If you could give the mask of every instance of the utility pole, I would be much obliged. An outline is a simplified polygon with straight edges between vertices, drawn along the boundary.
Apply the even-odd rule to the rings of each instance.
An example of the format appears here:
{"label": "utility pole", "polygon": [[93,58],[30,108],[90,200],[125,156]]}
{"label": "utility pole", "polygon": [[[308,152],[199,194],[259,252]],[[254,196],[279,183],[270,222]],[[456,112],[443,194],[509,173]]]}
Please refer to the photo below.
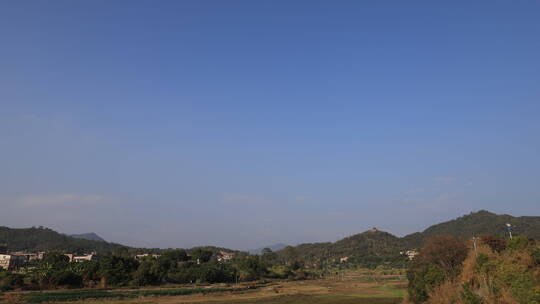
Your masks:
{"label": "utility pole", "polygon": [[476,256],[477,254],[477,237],[473,236],[473,245],[475,253]]}

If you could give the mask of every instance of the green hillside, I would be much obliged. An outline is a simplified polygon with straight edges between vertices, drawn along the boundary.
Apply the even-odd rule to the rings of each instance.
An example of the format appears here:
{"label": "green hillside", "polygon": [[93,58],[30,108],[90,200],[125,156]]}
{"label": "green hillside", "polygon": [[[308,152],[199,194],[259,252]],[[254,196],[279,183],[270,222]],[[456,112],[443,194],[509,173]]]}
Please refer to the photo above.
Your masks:
{"label": "green hillside", "polygon": [[7,249],[10,251],[46,251],[57,250],[76,253],[85,253],[95,251],[99,252],[112,251],[119,249],[128,247],[119,244],[75,238],[57,232],[48,228],[37,227],[16,229],[0,226],[0,244],[7,244]]}
{"label": "green hillside", "polygon": [[470,238],[473,236],[478,236],[484,234],[491,234],[496,236],[507,237],[506,223],[510,223],[513,227],[514,234],[526,236],[535,239],[540,239],[540,217],[536,216],[528,216],[516,217],[504,214],[499,215],[483,210],[471,213],[450,221],[445,222],[431,226],[422,232],[408,235],[403,238],[405,244],[409,247],[413,248],[420,247],[427,237],[435,235],[448,234],[464,238]]}
{"label": "green hillside", "polygon": [[507,236],[506,223],[512,224],[515,235],[521,235],[540,240],[540,217],[534,216],[515,217],[508,215],[499,215],[482,210],[449,221],[434,225],[421,232],[417,232],[400,238],[388,233],[374,229],[333,242],[301,244],[297,246],[286,248],[278,252],[284,260],[297,260],[320,267],[329,264],[338,264],[341,257],[350,257],[348,262],[370,267],[384,264],[399,266],[407,261],[398,252],[416,248],[420,248],[426,239],[431,236],[448,234],[463,238],[488,234],[503,237]]}
{"label": "green hillside", "polygon": [[96,241],[100,241],[105,242],[105,240],[95,233],[93,232],[89,232],[91,233],[76,234],[68,235],[71,237],[79,239],[83,239]]}
{"label": "green hillside", "polygon": [[340,259],[348,257],[344,265],[351,264],[356,264],[368,267],[374,267],[381,264],[385,264],[396,267],[403,266],[406,262],[406,258],[399,254],[405,247],[401,239],[387,232],[371,229],[371,230],[345,238],[333,243],[315,243],[301,244],[295,247],[290,246],[278,252],[283,259],[288,261],[297,260],[302,262],[312,267],[323,268],[329,265],[341,264]]}
{"label": "green hillside", "polygon": [[[348,263],[363,265],[368,267],[386,264],[393,266],[402,265],[406,260],[398,252],[421,247],[425,239],[430,236],[442,234],[449,234],[463,238],[469,238],[475,235],[490,234],[506,237],[505,223],[513,224],[515,235],[521,235],[540,240],[540,217],[532,216],[515,217],[508,215],[499,215],[482,210],[449,221],[434,225],[421,232],[414,233],[401,238],[395,236],[389,233],[374,229],[347,237],[336,242],[314,243],[301,244],[297,246],[289,246],[276,252],[283,261],[297,261],[302,262],[311,267],[320,267],[331,264],[339,264],[340,258],[349,257]],[[37,228],[13,229],[5,227],[0,227],[0,244],[7,243],[9,251],[43,251],[58,250],[79,253],[94,251],[100,252],[120,250],[134,252],[160,252],[160,249],[131,248],[119,244],[76,238],[59,233],[47,228]],[[229,249],[212,247],[206,247],[214,253],[220,250],[233,251]]]}

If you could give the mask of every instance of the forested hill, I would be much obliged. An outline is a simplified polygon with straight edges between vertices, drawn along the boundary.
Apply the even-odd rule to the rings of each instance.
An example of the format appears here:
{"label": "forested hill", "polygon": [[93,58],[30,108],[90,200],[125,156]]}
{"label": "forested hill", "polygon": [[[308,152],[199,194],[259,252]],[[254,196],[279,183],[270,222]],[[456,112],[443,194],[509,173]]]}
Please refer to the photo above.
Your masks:
{"label": "forested hill", "polygon": [[[83,254],[93,252],[104,253],[109,252],[121,254],[126,253],[134,254],[151,253],[161,253],[169,249],[151,248],[138,248],[130,247],[115,243],[112,243],[100,240],[92,240],[81,238],[81,235],[71,236],[59,233],[51,229],[41,227],[23,228],[17,229],[0,226],[0,245],[7,244],[7,250],[11,252],[22,251],[36,252],[41,251],[58,251]],[[211,252],[215,254],[221,251],[230,252],[240,255],[247,254],[243,252],[220,247],[210,246],[203,246],[186,249],[188,253],[195,250],[203,250]],[[89,236],[87,234],[82,236]]]}
{"label": "forested hill", "polygon": [[71,237],[57,232],[48,228],[26,228],[16,229],[0,226],[0,244],[6,243],[9,251],[46,251],[57,250],[76,253],[85,253],[95,251],[99,252],[112,251],[122,249],[124,250],[129,247],[118,244],[101,241],[90,240]]}
{"label": "forested hill", "polygon": [[499,215],[483,210],[457,218],[453,220],[434,225],[421,232],[414,233],[401,238],[395,236],[389,233],[374,229],[342,239],[336,242],[314,243],[301,244],[294,247],[290,246],[278,252],[284,259],[289,260],[296,259],[314,265],[339,262],[340,258],[349,257],[348,262],[371,266],[383,263],[394,264],[402,262],[403,258],[399,253],[406,250],[420,248],[427,237],[435,235],[448,234],[464,238],[486,234],[490,234],[503,237],[507,236],[506,223],[511,223],[515,235],[521,235],[540,240],[540,217],[534,216],[515,217],[508,215]]}
{"label": "forested hill", "polygon": [[93,232],[89,232],[91,233],[75,234],[69,235],[69,236],[74,238],[90,240],[99,241],[105,242],[105,240],[95,233]]}
{"label": "forested hill", "polygon": [[445,222],[431,226],[422,232],[410,234],[403,238],[404,243],[409,247],[413,248],[420,247],[425,239],[430,236],[437,235],[448,234],[464,238],[470,238],[473,236],[478,236],[484,234],[491,234],[497,236],[503,237],[507,235],[506,227],[506,223],[510,223],[513,227],[514,234],[526,236],[535,239],[540,240],[540,216],[528,216],[516,217],[504,214],[499,215],[483,210],[471,213],[450,221]]}
{"label": "forested hill", "polygon": [[348,237],[333,243],[329,242],[323,243],[311,243],[301,244],[295,247],[289,246],[278,252],[282,259],[289,261],[296,260],[306,263],[310,267],[323,267],[326,265],[339,263],[342,258],[347,259],[346,263],[350,263],[362,265],[368,267],[374,267],[381,264],[389,264],[393,266],[403,266],[407,259],[399,253],[406,247],[402,239],[391,234],[374,228],[365,232]]}
{"label": "forested hill", "polygon": [[[342,239],[336,242],[301,244],[297,246],[289,246],[277,252],[283,259],[303,261],[315,264],[335,262],[344,257],[349,257],[351,262],[368,265],[375,265],[379,263],[401,261],[400,251],[419,248],[427,237],[440,234],[449,234],[468,239],[474,235],[491,234],[501,236],[506,236],[505,223],[513,224],[515,235],[521,235],[540,240],[540,216],[529,216],[515,217],[508,215],[499,215],[482,210],[449,221],[434,225],[421,232],[408,235],[402,238],[397,237],[389,233],[374,229]],[[161,249],[154,249],[132,248],[118,244],[100,241],[75,238],[59,233],[47,228],[36,228],[14,229],[0,226],[0,244],[7,243],[9,251],[44,251],[57,250],[76,253],[116,251],[120,250],[134,252],[159,252]],[[211,247],[212,251],[223,250],[233,252],[229,249]]]}

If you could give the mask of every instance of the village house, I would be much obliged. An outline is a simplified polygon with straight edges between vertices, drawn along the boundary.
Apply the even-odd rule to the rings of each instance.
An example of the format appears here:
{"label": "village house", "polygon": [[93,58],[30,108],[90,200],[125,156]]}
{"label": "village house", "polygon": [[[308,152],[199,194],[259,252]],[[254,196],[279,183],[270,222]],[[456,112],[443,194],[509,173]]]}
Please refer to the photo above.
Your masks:
{"label": "village house", "polygon": [[344,256],[346,257],[341,257],[340,259],[340,263],[343,263],[348,261],[350,257],[348,256]]}
{"label": "village house", "polygon": [[97,255],[95,254],[85,254],[87,255],[77,256],[73,256],[72,261],[78,263],[78,262],[91,261],[97,260]]}
{"label": "village house", "polygon": [[89,261],[93,261],[98,259],[98,257],[95,252],[90,254],[81,255],[69,254],[63,254],[69,258],[69,262],[78,262]]}
{"label": "village house", "polygon": [[69,262],[73,262],[74,254],[63,254],[69,258]]}
{"label": "village house", "polygon": [[403,255],[407,256],[409,260],[413,260],[415,256],[416,256],[420,253],[418,251],[414,250],[409,250],[407,251],[403,251],[399,253],[402,255]]}
{"label": "village house", "polygon": [[219,251],[217,258],[218,262],[227,262],[233,259],[234,257],[234,253],[231,253],[223,251]]}
{"label": "village house", "polygon": [[20,256],[8,254],[0,254],[0,269],[9,270],[13,270],[21,267],[25,265],[26,259],[24,256]]}
{"label": "village house", "polygon": [[25,261],[26,262],[30,261],[37,260],[39,259],[39,255],[37,253],[23,252],[13,252],[10,254],[15,256],[22,257],[23,257]]}
{"label": "village house", "polygon": [[135,256],[135,259],[138,260],[142,260],[142,259],[150,257],[156,259],[160,257],[162,255],[156,254],[152,254],[146,253],[144,254],[140,254]]}

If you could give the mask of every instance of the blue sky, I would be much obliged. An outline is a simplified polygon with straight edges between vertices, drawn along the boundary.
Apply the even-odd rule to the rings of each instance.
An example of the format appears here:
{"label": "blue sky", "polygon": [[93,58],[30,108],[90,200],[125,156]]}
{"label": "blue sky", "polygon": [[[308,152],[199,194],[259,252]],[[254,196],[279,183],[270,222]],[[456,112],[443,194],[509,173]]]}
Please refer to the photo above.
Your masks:
{"label": "blue sky", "polygon": [[516,215],[539,215],[540,181],[540,2],[536,1],[184,1],[5,1],[0,2],[0,205],[0,225],[15,227],[42,225],[67,233],[95,232],[111,241],[147,247],[188,247],[207,244],[246,249],[278,243],[330,241],[375,227],[400,235],[424,229],[431,224],[481,209]]}

